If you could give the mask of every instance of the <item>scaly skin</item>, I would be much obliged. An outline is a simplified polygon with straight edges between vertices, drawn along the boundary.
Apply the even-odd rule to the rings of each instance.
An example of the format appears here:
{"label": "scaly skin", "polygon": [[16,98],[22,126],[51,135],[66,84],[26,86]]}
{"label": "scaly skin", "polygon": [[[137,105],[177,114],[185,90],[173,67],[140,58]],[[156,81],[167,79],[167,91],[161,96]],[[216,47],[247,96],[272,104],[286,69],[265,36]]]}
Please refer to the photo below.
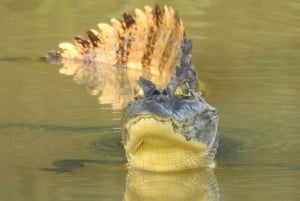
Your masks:
{"label": "scaly skin", "polygon": [[196,87],[198,86],[196,76],[192,62],[191,51],[192,45],[191,41],[184,39],[181,46],[181,54],[180,63],[175,69],[172,77],[165,89],[158,89],[152,82],[141,77],[139,81],[140,90],[136,94],[136,100],[131,102],[126,109],[125,118],[123,141],[128,160],[131,165],[138,168],[156,171],[169,171],[211,166],[215,155],[218,142],[218,138],[217,129],[218,119],[215,108],[206,103]]}
{"label": "scaly skin", "polygon": [[123,14],[123,20],[115,19],[111,20],[112,25],[101,23],[98,24],[99,31],[91,29],[87,31],[87,39],[80,36],[74,37],[74,44],[68,43],[60,43],[59,46],[63,51],[52,51],[48,53],[48,60],[65,64],[77,62],[85,64],[96,63],[102,63],[142,70],[158,75],[165,74],[171,72],[178,59],[180,51],[180,43],[184,34],[184,28],[178,15],[171,7],[165,6],[162,8],[156,5],[153,9],[145,5],[144,11],[136,8],[133,15],[126,13]]}
{"label": "scaly skin", "polygon": [[[128,105],[125,110],[123,140],[124,147],[129,164],[133,167],[149,170],[160,171],[172,171],[211,166],[215,155],[218,143],[217,125],[218,121],[215,108],[206,103],[204,99],[198,91],[198,83],[192,60],[192,42],[186,39],[182,23],[176,12],[168,6],[161,8],[156,5],[154,9],[146,6],[144,11],[136,9],[134,16],[124,12],[122,20],[112,19],[112,25],[104,24],[99,24],[100,32],[93,30],[87,31],[88,39],[78,36],[74,38],[74,45],[70,43],[63,43],[59,45],[62,51],[50,51],[47,60],[61,63],[65,66],[60,71],[65,74],[72,74],[85,80],[89,80],[90,84],[104,95],[106,85],[108,94],[111,94],[111,89],[123,85],[123,89],[133,89],[132,81],[138,80],[133,94],[134,99],[128,103],[128,99],[121,105]],[[120,75],[125,76],[121,78],[129,82],[116,85],[116,80],[110,81],[114,74]],[[121,72],[117,69],[127,69],[140,69],[139,74],[130,75],[129,71]],[[118,98],[122,92],[116,92]],[[154,75],[158,76],[157,80]]]}

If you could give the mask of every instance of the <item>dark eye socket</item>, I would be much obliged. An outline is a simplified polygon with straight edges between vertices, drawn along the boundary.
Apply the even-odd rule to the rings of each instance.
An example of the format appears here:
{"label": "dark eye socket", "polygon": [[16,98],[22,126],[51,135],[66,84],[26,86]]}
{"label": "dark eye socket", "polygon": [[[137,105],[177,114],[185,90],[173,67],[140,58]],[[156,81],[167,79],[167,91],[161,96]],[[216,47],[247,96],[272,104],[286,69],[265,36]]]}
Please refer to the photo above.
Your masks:
{"label": "dark eye socket", "polygon": [[174,94],[175,94],[175,96],[182,98],[188,98],[192,97],[192,92],[191,94],[190,88],[188,82],[185,81],[185,82],[180,83],[177,87]]}

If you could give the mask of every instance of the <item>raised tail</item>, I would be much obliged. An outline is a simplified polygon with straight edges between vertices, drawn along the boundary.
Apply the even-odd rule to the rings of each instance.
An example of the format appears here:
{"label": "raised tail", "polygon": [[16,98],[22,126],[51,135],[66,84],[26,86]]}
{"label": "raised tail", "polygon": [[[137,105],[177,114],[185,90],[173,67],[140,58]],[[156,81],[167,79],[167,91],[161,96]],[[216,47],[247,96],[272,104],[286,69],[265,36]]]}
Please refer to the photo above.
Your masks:
{"label": "raised tail", "polygon": [[164,74],[164,72],[170,72],[178,62],[181,50],[180,46],[184,33],[184,28],[180,18],[173,8],[168,6],[160,7],[157,5],[153,8],[145,6],[143,10],[135,9],[134,14],[124,13],[123,20],[115,19],[111,19],[111,25],[104,23],[98,24],[99,31],[91,29],[87,33],[87,38],[78,36],[74,37],[74,44],[66,42],[58,44],[62,51],[52,51],[48,53],[48,60],[53,61],[60,61],[61,63],[73,61],[73,62],[92,63],[102,63],[125,66],[131,68],[145,70],[153,74]]}

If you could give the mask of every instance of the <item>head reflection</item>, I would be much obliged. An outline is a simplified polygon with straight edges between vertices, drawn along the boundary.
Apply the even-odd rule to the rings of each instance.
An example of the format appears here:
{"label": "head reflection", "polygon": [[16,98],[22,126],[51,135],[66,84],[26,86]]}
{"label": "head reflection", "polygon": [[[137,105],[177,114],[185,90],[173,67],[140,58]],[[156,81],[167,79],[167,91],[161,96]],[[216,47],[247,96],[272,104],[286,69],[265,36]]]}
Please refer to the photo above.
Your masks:
{"label": "head reflection", "polygon": [[219,201],[219,193],[217,183],[213,173],[213,169],[198,169],[186,171],[161,173],[163,172],[153,172],[135,169],[129,169],[127,176],[126,183],[126,189],[124,195],[124,200],[127,201],[177,201]]}

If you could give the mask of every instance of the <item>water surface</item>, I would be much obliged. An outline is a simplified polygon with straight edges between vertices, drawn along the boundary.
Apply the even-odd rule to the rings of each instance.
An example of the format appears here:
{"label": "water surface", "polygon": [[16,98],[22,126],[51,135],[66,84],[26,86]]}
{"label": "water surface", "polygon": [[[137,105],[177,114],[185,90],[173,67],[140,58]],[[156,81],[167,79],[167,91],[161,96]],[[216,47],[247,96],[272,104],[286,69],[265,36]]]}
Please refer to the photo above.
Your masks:
{"label": "water surface", "polygon": [[[222,1],[218,0],[178,1],[165,1],[177,9],[183,19],[188,37],[193,40],[193,48],[194,62],[199,76],[205,85],[205,97],[208,102],[217,108],[220,119],[220,146],[217,158],[218,167],[211,172],[188,172],[177,175],[151,175],[150,173],[128,172],[121,143],[121,115],[117,105],[111,105],[108,100],[103,104],[99,104],[99,97],[89,95],[92,91],[73,77],[59,74],[60,66],[49,64],[40,59],[49,50],[55,49],[60,41],[70,41],[73,35],[82,34],[89,28],[95,28],[98,22],[109,22],[110,18],[120,16],[124,12],[148,4],[154,4],[154,1],[126,1],[122,3],[115,1],[104,2],[88,1],[49,1],[45,0],[15,1],[1,0],[0,7],[1,17],[0,76],[0,200],[123,200],[138,200],[144,198],[150,190],[152,200],[174,199],[169,192],[189,192],[176,195],[178,200],[206,200],[210,198],[216,200],[266,200],[280,200],[295,201],[300,199],[300,161],[299,157],[300,149],[300,69],[300,3],[295,0],[282,1],[278,0],[268,1],[251,0],[243,3],[235,0]],[[151,189],[147,184],[141,185],[139,178],[155,183],[158,188]],[[184,185],[170,185],[174,179],[180,182]],[[159,176],[163,182],[155,180]],[[164,190],[164,186],[169,186],[169,190]],[[195,188],[183,188],[190,185]]]}

